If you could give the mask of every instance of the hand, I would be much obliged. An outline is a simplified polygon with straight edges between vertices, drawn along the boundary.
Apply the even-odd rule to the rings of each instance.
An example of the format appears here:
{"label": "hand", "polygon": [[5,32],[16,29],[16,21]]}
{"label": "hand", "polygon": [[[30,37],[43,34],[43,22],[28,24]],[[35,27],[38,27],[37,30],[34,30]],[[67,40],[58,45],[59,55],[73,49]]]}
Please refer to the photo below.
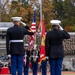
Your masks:
{"label": "hand", "polygon": [[28,30],[29,30],[31,29],[27,26],[24,27]]}
{"label": "hand", "polygon": [[25,23],[21,21],[21,25],[22,23],[25,27],[26,25],[26,23]]}
{"label": "hand", "polygon": [[6,55],[9,57],[7,58],[11,58],[11,55],[10,54]]}
{"label": "hand", "polygon": [[48,55],[46,58],[47,59],[49,59]]}
{"label": "hand", "polygon": [[63,27],[59,25],[59,29],[61,30],[65,30],[62,28]]}
{"label": "hand", "polygon": [[34,56],[37,58],[38,58],[38,56]]}
{"label": "hand", "polygon": [[23,56],[26,57],[27,57],[27,55]]}

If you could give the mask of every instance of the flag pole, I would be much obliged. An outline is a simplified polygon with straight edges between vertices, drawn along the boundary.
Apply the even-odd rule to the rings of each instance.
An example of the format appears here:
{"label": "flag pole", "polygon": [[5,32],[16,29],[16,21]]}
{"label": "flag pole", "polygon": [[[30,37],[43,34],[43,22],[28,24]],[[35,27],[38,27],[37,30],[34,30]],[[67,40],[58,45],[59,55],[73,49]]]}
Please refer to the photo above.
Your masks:
{"label": "flag pole", "polygon": [[40,22],[42,19],[42,0],[39,0],[40,4]]}
{"label": "flag pole", "polygon": [[[35,31],[34,38],[34,44],[36,44],[36,33]],[[34,6],[34,14],[35,14],[37,9],[35,5]],[[35,15],[35,19],[36,21],[36,17]],[[35,23],[36,23],[36,22],[35,21]]]}
{"label": "flag pole", "polygon": [[42,15],[42,0],[39,0],[40,4],[40,19],[41,25],[40,26],[41,30],[41,34],[42,38],[41,41],[40,54],[40,59],[39,64],[41,64],[42,60],[45,60],[46,59],[45,50],[45,32],[44,19],[44,15]]}
{"label": "flag pole", "polygon": [[[40,8],[40,24],[42,21],[42,0],[39,0]],[[42,30],[42,25],[40,25],[41,31],[39,32],[43,33],[41,32]]]}

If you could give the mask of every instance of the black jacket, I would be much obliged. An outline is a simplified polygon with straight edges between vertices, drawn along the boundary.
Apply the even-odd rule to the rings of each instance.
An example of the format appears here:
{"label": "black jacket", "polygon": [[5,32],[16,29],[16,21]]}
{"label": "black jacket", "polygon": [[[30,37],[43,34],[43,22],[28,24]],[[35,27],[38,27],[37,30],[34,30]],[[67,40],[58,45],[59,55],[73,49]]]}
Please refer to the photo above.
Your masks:
{"label": "black jacket", "polygon": [[52,30],[48,32],[47,32],[45,44],[46,44],[45,49],[46,47],[45,51],[46,49],[46,56],[48,56],[50,58],[63,58],[64,56],[63,42],[64,39],[69,39],[70,37],[70,36],[65,30],[61,31],[56,29],[54,29]]}
{"label": "black jacket", "polygon": [[34,33],[33,32],[29,32],[26,28],[23,28],[17,25],[13,25],[15,26],[11,27],[7,30],[6,37],[6,46],[7,54],[24,54],[25,53],[24,48],[24,43],[22,42],[11,42],[10,44],[10,40],[23,40],[25,34],[26,35],[33,35]]}

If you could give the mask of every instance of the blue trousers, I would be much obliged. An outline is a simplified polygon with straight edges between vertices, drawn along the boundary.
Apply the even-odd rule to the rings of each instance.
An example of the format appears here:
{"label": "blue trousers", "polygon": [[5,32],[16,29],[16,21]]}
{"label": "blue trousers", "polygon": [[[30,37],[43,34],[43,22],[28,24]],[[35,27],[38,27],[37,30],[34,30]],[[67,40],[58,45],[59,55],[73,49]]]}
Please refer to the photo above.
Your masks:
{"label": "blue trousers", "polygon": [[37,75],[38,66],[38,62],[32,62],[32,67],[33,75]]}
{"label": "blue trousers", "polygon": [[11,75],[16,75],[16,71],[18,71],[18,75],[22,75],[22,71],[23,63],[23,55],[11,55]]}
{"label": "blue trousers", "polygon": [[51,75],[61,75],[62,69],[62,64],[63,58],[58,58],[60,59],[51,59],[49,60],[50,66]]}
{"label": "blue trousers", "polygon": [[24,75],[28,75],[28,71],[29,67],[28,64],[30,63],[26,63],[26,66],[24,63]]}
{"label": "blue trousers", "polygon": [[47,75],[46,71],[47,71],[46,65],[47,67],[47,61],[45,59],[43,62],[42,60],[41,67],[42,71],[42,75]]}

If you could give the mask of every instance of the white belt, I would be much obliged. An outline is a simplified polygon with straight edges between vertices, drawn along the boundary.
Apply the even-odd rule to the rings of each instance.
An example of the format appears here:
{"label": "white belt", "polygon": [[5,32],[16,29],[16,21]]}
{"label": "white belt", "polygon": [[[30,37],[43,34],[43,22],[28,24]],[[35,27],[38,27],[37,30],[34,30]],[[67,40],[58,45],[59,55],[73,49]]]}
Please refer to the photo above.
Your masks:
{"label": "white belt", "polygon": [[12,42],[23,42],[23,40],[10,40],[10,44]]}

